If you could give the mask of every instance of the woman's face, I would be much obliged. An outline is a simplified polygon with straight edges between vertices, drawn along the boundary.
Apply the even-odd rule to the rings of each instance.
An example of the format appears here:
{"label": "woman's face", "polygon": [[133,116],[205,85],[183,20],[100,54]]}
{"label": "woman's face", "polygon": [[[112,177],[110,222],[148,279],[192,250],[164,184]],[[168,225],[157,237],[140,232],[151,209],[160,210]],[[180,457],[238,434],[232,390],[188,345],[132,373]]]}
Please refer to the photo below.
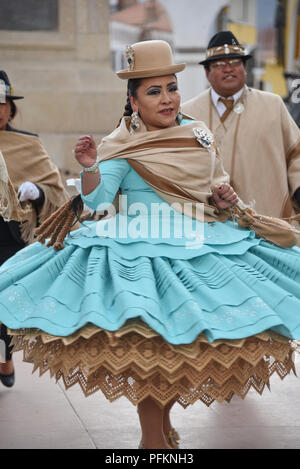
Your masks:
{"label": "woman's face", "polygon": [[165,128],[176,126],[176,118],[179,111],[180,103],[180,94],[178,90],[176,77],[172,73],[172,75],[142,79],[139,87],[137,90],[137,98],[130,97],[131,105],[133,110],[138,112],[148,131],[155,130],[159,130]]}
{"label": "woman's face", "polygon": [[11,113],[11,105],[9,100],[5,103],[0,103],[0,131],[6,129],[6,126],[9,121],[9,120]]}

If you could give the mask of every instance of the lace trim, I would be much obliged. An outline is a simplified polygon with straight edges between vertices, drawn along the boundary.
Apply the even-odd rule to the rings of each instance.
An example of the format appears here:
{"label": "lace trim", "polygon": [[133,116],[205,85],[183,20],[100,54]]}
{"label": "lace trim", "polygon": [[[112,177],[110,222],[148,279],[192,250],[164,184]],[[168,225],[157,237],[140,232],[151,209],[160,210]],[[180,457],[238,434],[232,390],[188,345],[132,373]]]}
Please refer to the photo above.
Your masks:
{"label": "lace trim", "polygon": [[14,351],[23,350],[24,361],[34,364],[34,371],[39,369],[41,375],[48,371],[57,380],[62,379],[67,389],[78,383],[86,397],[101,390],[109,401],[113,401],[124,395],[135,405],[150,396],[163,406],[175,398],[184,408],[200,399],[207,407],[214,401],[230,401],[235,394],[243,399],[252,387],[261,395],[273,372],[277,373],[283,380],[294,369],[293,354],[295,347],[291,341],[277,334],[270,332],[239,340],[221,341],[211,344],[202,335],[191,344],[175,346],[167,342],[143,323],[129,322],[116,333],[110,333],[91,325],[85,327],[68,338],[54,337],[37,330],[10,331],[13,335]]}

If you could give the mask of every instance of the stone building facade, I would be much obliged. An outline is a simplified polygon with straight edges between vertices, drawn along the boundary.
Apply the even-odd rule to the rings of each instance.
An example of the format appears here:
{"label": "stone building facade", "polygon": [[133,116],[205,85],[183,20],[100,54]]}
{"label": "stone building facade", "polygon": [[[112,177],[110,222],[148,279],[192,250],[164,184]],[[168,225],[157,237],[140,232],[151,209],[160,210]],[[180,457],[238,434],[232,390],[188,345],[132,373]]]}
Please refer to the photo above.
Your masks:
{"label": "stone building facade", "polygon": [[42,139],[50,155],[66,177],[78,175],[80,167],[74,160],[72,153],[73,146],[79,136],[85,134],[93,134],[99,142],[101,136],[110,132],[114,128],[122,113],[125,99],[125,83],[117,78],[111,69],[110,58],[109,23],[109,0],[23,0],[0,0],[0,51],[1,61],[0,68],[7,72],[17,94],[22,94],[26,98],[17,102],[19,110],[18,116],[13,123],[15,127],[38,133]]}

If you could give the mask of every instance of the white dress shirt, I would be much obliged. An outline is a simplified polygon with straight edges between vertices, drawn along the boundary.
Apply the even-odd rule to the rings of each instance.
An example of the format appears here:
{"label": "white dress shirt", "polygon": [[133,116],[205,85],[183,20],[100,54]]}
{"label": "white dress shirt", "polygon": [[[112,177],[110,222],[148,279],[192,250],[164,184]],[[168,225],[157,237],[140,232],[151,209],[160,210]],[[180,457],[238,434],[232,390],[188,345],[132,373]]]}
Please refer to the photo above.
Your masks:
{"label": "white dress shirt", "polygon": [[[226,108],[225,104],[220,101],[219,102],[219,98],[225,98],[220,95],[212,88],[211,89],[211,95],[213,103],[220,117],[221,117],[226,110]],[[234,96],[227,97],[227,99],[233,98],[235,104],[241,96],[244,90],[244,86],[243,88],[233,95]]]}

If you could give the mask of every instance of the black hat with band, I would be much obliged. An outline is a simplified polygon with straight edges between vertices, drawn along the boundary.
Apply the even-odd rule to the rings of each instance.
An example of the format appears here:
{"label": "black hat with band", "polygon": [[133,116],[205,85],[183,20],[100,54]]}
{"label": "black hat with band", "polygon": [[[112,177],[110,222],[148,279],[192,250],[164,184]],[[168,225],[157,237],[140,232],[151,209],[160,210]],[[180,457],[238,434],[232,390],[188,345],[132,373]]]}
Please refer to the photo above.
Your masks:
{"label": "black hat with band", "polygon": [[4,70],[0,70],[0,103],[2,102],[6,102],[6,99],[15,100],[22,99],[25,97],[21,96],[18,96],[14,95],[14,91],[12,86],[6,73]]}
{"label": "black hat with band", "polygon": [[231,31],[221,31],[214,35],[211,39],[208,45],[206,53],[206,59],[198,63],[202,65],[209,65],[210,62],[226,58],[241,58],[247,60],[253,56],[249,54],[248,55],[245,49],[238,41],[234,35]]}

